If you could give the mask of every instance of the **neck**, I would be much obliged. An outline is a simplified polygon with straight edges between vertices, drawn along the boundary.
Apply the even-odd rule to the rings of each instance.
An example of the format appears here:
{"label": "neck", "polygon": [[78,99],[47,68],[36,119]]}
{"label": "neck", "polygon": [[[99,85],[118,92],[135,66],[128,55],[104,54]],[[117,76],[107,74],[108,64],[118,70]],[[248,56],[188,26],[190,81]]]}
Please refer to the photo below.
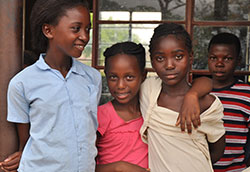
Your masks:
{"label": "neck", "polygon": [[218,89],[226,87],[232,85],[235,81],[236,79],[234,77],[224,80],[219,80],[213,79],[213,88]]}
{"label": "neck", "polygon": [[160,91],[164,94],[166,94],[171,97],[181,96],[185,96],[185,95],[188,91],[190,89],[190,85],[185,81],[185,82],[181,84],[173,85],[170,86],[163,83],[162,84],[162,91]]}
{"label": "neck", "polygon": [[114,100],[112,102],[113,105],[117,111],[127,111],[132,113],[132,114],[137,112],[140,111],[139,102],[138,96],[136,96],[136,97],[127,103],[123,104],[124,103],[119,103],[118,101]]}
{"label": "neck", "polygon": [[72,61],[70,56],[57,56],[57,55],[53,53],[47,52],[46,56],[45,57],[45,62],[52,68],[57,70],[61,72],[61,74],[65,77],[67,73],[70,69],[72,65]]}

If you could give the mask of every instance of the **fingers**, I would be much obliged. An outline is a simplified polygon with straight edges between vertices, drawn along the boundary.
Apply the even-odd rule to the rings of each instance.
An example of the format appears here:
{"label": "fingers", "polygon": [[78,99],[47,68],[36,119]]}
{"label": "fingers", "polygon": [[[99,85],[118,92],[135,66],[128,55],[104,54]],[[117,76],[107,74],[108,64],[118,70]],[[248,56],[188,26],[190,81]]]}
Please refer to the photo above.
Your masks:
{"label": "fingers", "polygon": [[4,172],[16,172],[17,169],[19,165],[19,163],[21,156],[22,153],[21,152],[17,152],[11,155],[2,162],[1,161],[1,165],[0,165],[2,170],[4,170]]}
{"label": "fingers", "polygon": [[178,117],[175,125],[177,126],[181,124],[180,123],[181,121],[179,115]]}
{"label": "fingers", "polygon": [[187,128],[187,131],[190,135],[192,132],[192,125],[194,128],[198,128],[200,125],[201,124],[200,119],[200,115],[192,114],[194,115],[180,115],[182,116],[177,118],[176,126],[180,125],[181,129],[181,131],[183,131],[184,132]]}
{"label": "fingers", "polygon": [[8,172],[16,171],[18,167],[19,164],[14,164],[10,166],[4,166],[3,165],[2,170],[4,170]]}

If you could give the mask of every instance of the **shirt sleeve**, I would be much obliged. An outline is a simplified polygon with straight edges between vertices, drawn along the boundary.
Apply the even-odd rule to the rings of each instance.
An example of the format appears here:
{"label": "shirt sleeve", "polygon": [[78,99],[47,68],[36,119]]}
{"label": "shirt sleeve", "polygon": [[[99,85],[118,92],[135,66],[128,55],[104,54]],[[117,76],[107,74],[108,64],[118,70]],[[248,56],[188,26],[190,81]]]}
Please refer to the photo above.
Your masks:
{"label": "shirt sleeve", "polygon": [[152,85],[156,84],[157,85],[155,82],[155,77],[148,77],[142,84],[140,90],[140,99],[139,97],[140,104],[140,108],[142,115],[145,120],[147,114],[147,110],[148,110],[150,104],[151,99],[153,99],[151,92],[152,90]]}
{"label": "shirt sleeve", "polygon": [[11,80],[9,84],[7,96],[8,110],[7,116],[7,120],[11,122],[22,123],[28,123],[30,122],[29,117],[29,103],[26,101],[24,93],[24,88],[22,82],[16,82],[12,80]]}
{"label": "shirt sleeve", "polygon": [[98,132],[102,135],[100,136],[103,136],[107,130],[108,127],[110,123],[110,115],[109,108],[107,108],[108,102],[107,104],[99,106],[98,109],[97,113],[98,123],[98,130],[97,128]]}
{"label": "shirt sleeve", "polygon": [[199,130],[205,133],[206,133],[208,142],[213,143],[214,143],[218,140],[225,134],[225,130],[222,119],[224,115],[223,112],[224,109],[222,104],[218,98],[218,97],[215,96],[216,98],[213,104],[211,105],[210,110],[209,112],[203,115],[202,113],[201,118],[201,126],[197,129]]}

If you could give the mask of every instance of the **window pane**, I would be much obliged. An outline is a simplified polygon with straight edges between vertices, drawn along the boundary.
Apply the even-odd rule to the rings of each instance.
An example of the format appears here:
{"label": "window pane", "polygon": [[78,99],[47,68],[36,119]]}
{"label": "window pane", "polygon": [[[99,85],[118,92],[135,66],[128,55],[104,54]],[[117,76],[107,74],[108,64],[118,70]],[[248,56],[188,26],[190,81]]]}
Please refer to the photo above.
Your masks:
{"label": "window pane", "polygon": [[99,42],[99,55],[98,64],[102,66],[104,65],[104,58],[103,53],[107,47],[109,47],[114,44],[118,42],[131,41],[142,44],[146,50],[146,65],[147,67],[151,67],[151,65],[148,51],[148,47],[150,39],[153,33],[153,29],[158,25],[156,24],[107,24],[101,24],[99,28],[100,33]]}
{"label": "window pane", "polygon": [[211,1],[203,0],[196,0],[195,3],[195,20],[208,20],[215,21],[213,20],[226,21],[249,20],[250,18],[250,10],[249,12],[250,6],[250,1],[248,0],[209,0]]}
{"label": "window pane", "polygon": [[207,58],[208,52],[207,54],[207,49],[209,42],[213,35],[215,35],[218,33],[223,32],[227,32],[232,33],[238,36],[241,42],[242,64],[236,69],[241,70],[249,71],[248,67],[249,65],[249,61],[250,57],[249,52],[250,36],[249,27],[195,27],[194,30],[194,37],[193,41],[194,49],[194,58],[193,69],[207,69]]}
{"label": "window pane", "polygon": [[110,93],[108,87],[106,78],[103,70],[100,70],[100,71],[102,78],[102,92],[99,104],[100,105],[104,104],[113,99],[113,98]]}
{"label": "window pane", "polygon": [[104,11],[100,12],[99,16],[100,20],[114,20],[129,21],[130,14],[128,13],[130,12],[122,11],[124,12],[114,11]]}
{"label": "window pane", "polygon": [[[138,12],[148,12],[150,13],[146,15],[155,15],[152,13],[160,13],[160,18],[158,17],[154,18],[154,16],[150,16],[150,20],[184,20],[185,16],[185,10],[186,0],[167,0],[163,1],[155,0],[103,0],[100,1],[99,2],[99,7],[100,11],[99,18],[101,20],[129,20],[133,18],[129,16],[131,15],[129,14],[134,15],[133,13]],[[142,21],[146,18],[143,19],[144,15],[140,15]],[[122,12],[123,10],[124,14],[120,14],[116,12]],[[127,16],[125,16],[126,11],[127,12]],[[107,13],[109,13],[109,15],[107,18]],[[137,19],[134,20],[139,20],[136,16]],[[149,20],[148,18],[145,20]]]}

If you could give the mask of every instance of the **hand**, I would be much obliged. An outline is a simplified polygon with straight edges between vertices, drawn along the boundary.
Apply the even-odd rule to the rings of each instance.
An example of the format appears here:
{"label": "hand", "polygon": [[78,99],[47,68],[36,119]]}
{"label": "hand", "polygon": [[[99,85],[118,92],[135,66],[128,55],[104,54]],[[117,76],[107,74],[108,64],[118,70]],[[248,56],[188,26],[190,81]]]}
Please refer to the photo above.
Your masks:
{"label": "hand", "polygon": [[181,109],[179,115],[177,119],[176,126],[180,125],[182,131],[185,131],[186,126],[189,134],[193,133],[192,132],[192,123],[195,129],[196,128],[201,125],[200,120],[200,108],[198,96],[195,92],[189,92],[185,95]]}
{"label": "hand", "polygon": [[148,168],[146,169],[134,164],[133,164],[123,161],[118,162],[120,163],[120,168],[122,172],[150,172],[150,169]]}
{"label": "hand", "polygon": [[20,151],[18,152],[16,152],[11,155],[2,162],[0,162],[0,166],[3,171],[6,172],[16,172],[19,165],[20,160],[21,158],[22,152]]}

